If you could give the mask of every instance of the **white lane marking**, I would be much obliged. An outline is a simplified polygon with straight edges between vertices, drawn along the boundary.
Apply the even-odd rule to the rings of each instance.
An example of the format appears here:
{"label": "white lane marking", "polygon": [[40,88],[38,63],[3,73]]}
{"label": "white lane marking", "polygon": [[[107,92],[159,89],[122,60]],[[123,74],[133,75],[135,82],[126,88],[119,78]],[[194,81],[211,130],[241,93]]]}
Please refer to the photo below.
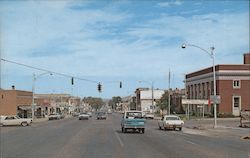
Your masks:
{"label": "white lane marking", "polygon": [[114,134],[115,132],[116,137],[118,140],[122,148],[124,145],[121,139],[113,127]]}
{"label": "white lane marking", "polygon": [[194,145],[199,145],[191,141],[185,140],[187,142]]}

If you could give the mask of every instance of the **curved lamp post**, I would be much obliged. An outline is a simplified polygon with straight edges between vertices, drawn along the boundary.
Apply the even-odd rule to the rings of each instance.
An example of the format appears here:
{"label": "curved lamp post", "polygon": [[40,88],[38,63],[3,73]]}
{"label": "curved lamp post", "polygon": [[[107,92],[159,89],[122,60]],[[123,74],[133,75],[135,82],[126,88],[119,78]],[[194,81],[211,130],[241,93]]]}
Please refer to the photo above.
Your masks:
{"label": "curved lamp post", "polygon": [[43,72],[45,73],[40,73],[42,74],[36,75],[34,72],[33,74],[32,89],[32,109],[31,107],[32,111],[32,120],[34,120],[35,105],[34,100],[35,87],[35,83],[38,78],[44,75],[48,74],[52,75],[52,73],[50,72]]}
{"label": "curved lamp post", "polygon": [[[184,49],[188,46],[195,47],[199,49],[208,54],[211,58],[213,62],[213,80],[214,94],[214,98],[216,98],[216,83],[215,70],[214,57],[215,59],[214,50],[215,48],[214,47],[210,47],[210,53],[209,51],[198,46],[193,44],[189,44],[183,43],[182,46],[183,50]],[[218,127],[217,126],[217,106],[215,102],[215,100],[213,101],[214,111],[214,128]]]}

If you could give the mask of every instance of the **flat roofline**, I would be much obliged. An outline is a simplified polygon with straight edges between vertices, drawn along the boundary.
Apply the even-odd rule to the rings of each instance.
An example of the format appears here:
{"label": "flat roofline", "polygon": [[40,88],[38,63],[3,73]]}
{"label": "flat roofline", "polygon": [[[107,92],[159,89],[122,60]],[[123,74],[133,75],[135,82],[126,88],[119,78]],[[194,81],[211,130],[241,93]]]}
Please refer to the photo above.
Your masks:
{"label": "flat roofline", "polygon": [[0,93],[1,91],[4,92],[14,91],[19,92],[25,92],[32,93],[32,91],[19,90],[13,89],[15,90],[11,89],[0,89]]}
{"label": "flat roofline", "polygon": [[[215,65],[215,71],[224,70],[250,70],[250,64],[217,64],[219,65]],[[190,78],[192,77],[201,75],[213,72],[213,67],[211,67],[213,66],[209,67],[196,71],[189,73],[185,75],[186,78]]]}

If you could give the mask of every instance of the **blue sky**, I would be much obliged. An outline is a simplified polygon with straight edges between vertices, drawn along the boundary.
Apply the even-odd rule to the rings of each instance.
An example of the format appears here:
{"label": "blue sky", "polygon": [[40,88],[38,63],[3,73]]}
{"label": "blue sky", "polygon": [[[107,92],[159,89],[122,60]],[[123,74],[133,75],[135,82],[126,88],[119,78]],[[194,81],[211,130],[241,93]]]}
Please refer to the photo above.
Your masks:
{"label": "blue sky", "polygon": [[[212,62],[208,55],[198,49],[190,47],[181,50],[181,44],[185,42],[197,45],[208,50],[210,46],[215,46],[215,64],[242,64],[243,53],[249,52],[249,1],[225,1],[221,0],[195,1],[170,0],[166,1],[148,0],[138,1],[121,0],[113,1],[60,0],[48,1],[44,0],[36,1],[27,0],[13,1],[0,0],[0,7],[1,54],[2,58],[53,71],[100,82],[103,84],[103,91],[100,95],[97,90],[97,83],[75,80],[75,84],[71,86],[70,78],[54,75],[43,75],[36,81],[36,93],[69,93],[80,96],[95,96],[108,98],[119,95],[124,96],[132,94],[136,87],[150,87],[149,83],[139,83],[140,80],[154,82],[155,88],[166,89],[168,85],[168,72],[171,71],[171,87],[183,88],[184,74],[211,66]],[[21,90],[31,90],[32,84],[32,73],[39,74],[44,72],[25,68],[11,63],[1,62],[2,78],[1,82],[3,89],[9,89],[12,85]],[[123,88],[120,90],[118,81],[123,81]]]}

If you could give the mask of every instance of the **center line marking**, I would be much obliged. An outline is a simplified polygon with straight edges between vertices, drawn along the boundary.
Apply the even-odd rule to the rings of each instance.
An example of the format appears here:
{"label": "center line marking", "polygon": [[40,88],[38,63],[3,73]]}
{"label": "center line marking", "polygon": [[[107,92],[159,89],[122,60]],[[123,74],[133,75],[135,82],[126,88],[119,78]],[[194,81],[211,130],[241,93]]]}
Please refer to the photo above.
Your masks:
{"label": "center line marking", "polygon": [[191,141],[186,140],[186,142],[187,142],[194,145],[199,145]]}
{"label": "center line marking", "polygon": [[121,139],[117,133],[113,127],[113,130],[122,148],[124,145]]}

